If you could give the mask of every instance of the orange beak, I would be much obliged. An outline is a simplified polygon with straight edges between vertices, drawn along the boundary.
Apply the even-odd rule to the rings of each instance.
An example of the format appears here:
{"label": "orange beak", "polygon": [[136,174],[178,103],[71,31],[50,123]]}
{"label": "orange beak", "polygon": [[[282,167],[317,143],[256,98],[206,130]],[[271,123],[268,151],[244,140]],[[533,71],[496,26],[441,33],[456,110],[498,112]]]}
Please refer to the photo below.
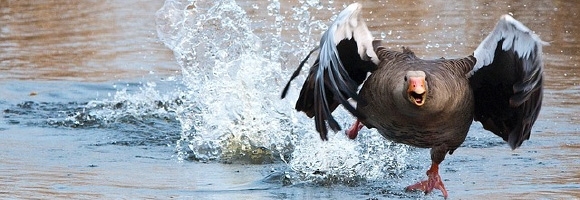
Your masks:
{"label": "orange beak", "polygon": [[407,92],[411,101],[418,106],[422,106],[425,102],[426,90],[425,78],[423,77],[409,77],[408,80],[409,85],[408,88]]}
{"label": "orange beak", "polygon": [[408,92],[413,92],[420,95],[424,93],[425,93],[426,89],[425,88],[425,79],[422,77],[409,77],[409,85],[407,93]]}

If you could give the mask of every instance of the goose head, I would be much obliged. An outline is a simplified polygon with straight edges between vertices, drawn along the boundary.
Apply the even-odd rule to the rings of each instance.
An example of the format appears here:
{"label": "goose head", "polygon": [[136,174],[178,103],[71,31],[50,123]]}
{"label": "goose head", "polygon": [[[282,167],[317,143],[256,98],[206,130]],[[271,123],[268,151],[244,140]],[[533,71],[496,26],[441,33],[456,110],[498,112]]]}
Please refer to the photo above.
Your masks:
{"label": "goose head", "polygon": [[405,94],[406,98],[414,105],[420,107],[424,105],[427,99],[426,100],[428,90],[428,86],[426,80],[426,75],[424,71],[407,71],[406,76],[405,74],[404,80],[405,84],[404,85],[407,89]]}

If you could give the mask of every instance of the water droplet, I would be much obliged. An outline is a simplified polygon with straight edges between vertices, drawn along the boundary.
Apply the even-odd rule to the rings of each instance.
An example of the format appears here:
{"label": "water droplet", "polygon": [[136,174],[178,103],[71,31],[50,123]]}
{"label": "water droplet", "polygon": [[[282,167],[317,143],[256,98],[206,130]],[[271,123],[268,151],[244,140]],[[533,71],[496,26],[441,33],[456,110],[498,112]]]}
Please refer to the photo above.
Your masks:
{"label": "water droplet", "polygon": [[218,58],[222,60],[225,60],[227,58],[228,54],[225,50],[219,50],[217,53]]}

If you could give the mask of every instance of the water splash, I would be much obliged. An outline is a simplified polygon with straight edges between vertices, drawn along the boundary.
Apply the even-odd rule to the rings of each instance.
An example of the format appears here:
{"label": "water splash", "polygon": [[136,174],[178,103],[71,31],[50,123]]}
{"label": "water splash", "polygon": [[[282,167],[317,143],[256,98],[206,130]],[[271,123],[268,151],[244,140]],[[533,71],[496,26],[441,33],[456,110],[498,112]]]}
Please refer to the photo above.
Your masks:
{"label": "water splash", "polygon": [[[178,61],[183,70],[184,82],[187,88],[180,93],[184,98],[184,105],[176,110],[178,119],[182,125],[182,140],[178,141],[178,146],[189,148],[180,152],[180,157],[206,161],[220,158],[225,155],[232,157],[259,152],[255,149],[267,149],[280,153],[287,152],[292,140],[290,134],[280,134],[288,131],[290,108],[287,101],[278,100],[280,82],[284,79],[280,64],[275,58],[279,56],[279,46],[273,44],[280,43],[273,39],[269,54],[261,50],[261,39],[250,28],[250,21],[244,10],[232,0],[224,0],[208,3],[201,2],[167,1],[157,13],[158,30],[160,39],[173,50]],[[279,14],[279,4],[272,3],[269,7],[273,14]]]}
{"label": "water splash", "polygon": [[[312,120],[292,109],[302,77],[292,85],[287,99],[279,100],[280,91],[294,67],[283,66],[285,62],[294,66],[298,62],[292,62],[292,56],[301,58],[316,44],[315,40],[329,21],[310,19],[310,9],[318,10],[325,7],[318,1],[307,1],[293,7],[289,18],[285,17],[278,0],[271,0],[266,6],[252,5],[249,9],[265,7],[269,18],[262,21],[252,21],[243,9],[233,0],[203,1],[190,1],[168,0],[156,13],[158,36],[174,53],[177,61],[182,68],[184,88],[177,91],[181,104],[173,109],[181,125],[181,139],[176,143],[179,158],[203,161],[218,160],[225,162],[238,162],[263,163],[278,159],[288,163],[292,170],[299,174],[298,180],[326,183],[340,182],[346,183],[397,176],[405,166],[408,148],[384,141],[376,132],[368,131],[360,135],[356,141],[349,140],[342,134],[330,135],[330,142],[322,142],[315,131]],[[346,111],[339,109],[334,114],[345,127],[353,119]],[[262,32],[252,29],[251,23],[272,23]],[[298,31],[298,35],[289,39],[284,37],[284,30]],[[327,10],[334,11],[334,7],[329,5]],[[294,42],[297,37],[301,42]]]}
{"label": "water splash", "polygon": [[[156,83],[150,82],[146,84],[127,83],[124,89],[117,91],[115,97],[110,99],[89,100],[91,99],[70,102],[64,101],[60,102],[51,100],[38,102],[28,101],[11,106],[3,111],[4,117],[9,123],[30,126],[85,130],[100,129],[104,132],[112,132],[116,133],[93,145],[151,146],[165,146],[172,145],[179,137],[175,134],[179,124],[175,118],[172,109],[179,103],[171,93],[160,93]],[[103,87],[97,84],[88,86],[83,84],[70,84],[68,93],[64,92],[56,98],[66,98],[68,94],[78,99],[78,94],[70,91],[86,91],[86,94],[110,90],[115,91],[108,87]]]}
{"label": "water splash", "polygon": [[[385,180],[398,180],[409,166],[408,165],[409,161],[408,156],[415,148],[404,145],[394,143],[386,140],[375,130],[370,130],[365,128],[359,132],[356,140],[350,140],[341,132],[328,135],[329,141],[320,141],[318,133],[309,130],[297,143],[289,164],[293,171],[299,173],[298,180],[325,185],[339,183],[350,185],[356,185],[364,181]],[[337,121],[345,126],[352,122],[352,117],[344,108],[339,108],[333,113],[336,117]]]}

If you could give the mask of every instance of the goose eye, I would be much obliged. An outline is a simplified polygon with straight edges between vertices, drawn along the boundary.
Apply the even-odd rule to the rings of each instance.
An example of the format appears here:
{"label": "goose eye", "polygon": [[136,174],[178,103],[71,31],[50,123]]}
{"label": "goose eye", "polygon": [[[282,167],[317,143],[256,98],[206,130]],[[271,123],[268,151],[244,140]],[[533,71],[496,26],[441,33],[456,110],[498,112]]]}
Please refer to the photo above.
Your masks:
{"label": "goose eye", "polygon": [[407,77],[405,75],[404,77],[404,81],[407,81]]}

